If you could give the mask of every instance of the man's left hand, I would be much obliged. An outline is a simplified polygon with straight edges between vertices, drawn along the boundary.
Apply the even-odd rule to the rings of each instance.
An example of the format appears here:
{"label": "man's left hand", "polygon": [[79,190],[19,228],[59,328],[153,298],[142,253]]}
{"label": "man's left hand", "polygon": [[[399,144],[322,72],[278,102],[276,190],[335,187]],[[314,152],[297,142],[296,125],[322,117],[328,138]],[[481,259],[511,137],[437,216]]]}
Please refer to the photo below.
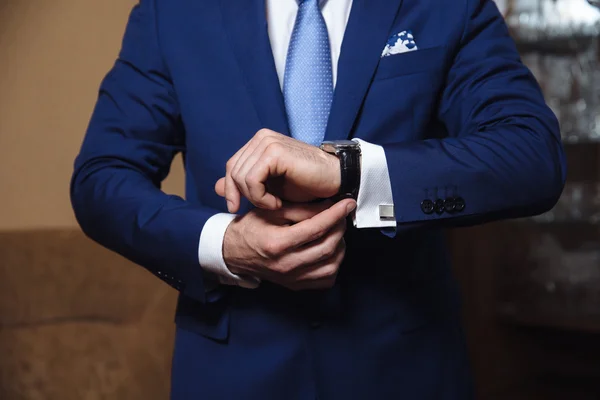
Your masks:
{"label": "man's left hand", "polygon": [[259,208],[275,210],[282,206],[282,201],[305,202],[321,198],[329,198],[338,193],[340,185],[340,166],[338,158],[316,147],[272,131],[263,128],[226,163],[226,176],[217,182],[215,189],[218,194],[226,198],[229,212],[233,213],[238,212],[242,195]]}

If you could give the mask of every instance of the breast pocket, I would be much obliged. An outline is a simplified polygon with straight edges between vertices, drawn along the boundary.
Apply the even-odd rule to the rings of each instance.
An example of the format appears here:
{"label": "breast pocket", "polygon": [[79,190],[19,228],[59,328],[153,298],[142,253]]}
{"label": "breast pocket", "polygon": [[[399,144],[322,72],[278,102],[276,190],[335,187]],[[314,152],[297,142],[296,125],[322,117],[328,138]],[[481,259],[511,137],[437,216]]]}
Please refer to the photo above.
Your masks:
{"label": "breast pocket", "polygon": [[382,57],[375,75],[374,80],[380,80],[393,78],[399,76],[403,76],[441,70],[444,68],[444,60],[446,53],[444,45],[430,48],[423,49]]}

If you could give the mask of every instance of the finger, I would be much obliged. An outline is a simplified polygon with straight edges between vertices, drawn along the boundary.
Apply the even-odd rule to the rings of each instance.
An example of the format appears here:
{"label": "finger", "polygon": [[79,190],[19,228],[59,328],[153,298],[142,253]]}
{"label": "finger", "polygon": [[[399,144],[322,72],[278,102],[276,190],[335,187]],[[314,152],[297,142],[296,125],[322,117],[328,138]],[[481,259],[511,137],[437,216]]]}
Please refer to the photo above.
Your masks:
{"label": "finger", "polygon": [[248,190],[245,181],[245,174],[243,170],[248,158],[253,154],[256,148],[260,146],[263,141],[268,138],[273,136],[273,132],[265,129],[258,132],[252,139],[237,152],[232,159],[232,167],[229,173],[230,182],[228,182],[228,185],[235,186],[235,194],[239,197],[231,200],[240,202],[240,196],[243,195],[248,198],[247,194]]}
{"label": "finger", "polygon": [[219,196],[224,197],[225,197],[225,182],[226,178],[224,177],[218,180],[215,185],[215,191]]}
{"label": "finger", "polygon": [[240,170],[245,162],[247,155],[248,150],[250,146],[250,142],[243,150],[238,157],[234,166],[232,169],[230,176],[231,184],[234,185],[240,196],[246,196],[247,191],[244,180],[240,178]]}
{"label": "finger", "polygon": [[345,245],[342,250],[337,253],[336,256],[329,260],[316,264],[305,276],[297,278],[295,281],[288,281],[283,283],[284,286],[296,291],[303,290],[307,290],[328,289],[334,286],[339,272],[339,268],[345,256]]}
{"label": "finger", "polygon": [[278,209],[282,203],[278,197],[267,191],[266,183],[269,178],[275,177],[284,176],[288,170],[289,166],[289,160],[294,158],[290,156],[289,148],[278,142],[265,142],[266,146],[257,149],[256,156],[256,162],[252,165],[252,169],[247,172],[246,183],[249,190],[249,197],[253,199],[253,203],[269,209]]}
{"label": "finger", "polygon": [[345,199],[335,204],[329,208],[318,214],[313,217],[288,227],[279,228],[282,230],[282,240],[285,246],[289,249],[296,248],[307,243],[313,242],[323,236],[338,223],[349,215],[356,208],[356,202],[351,199]]}
{"label": "finger", "polygon": [[232,158],[230,158],[226,165],[226,172],[224,186],[224,193],[227,203],[227,208],[230,213],[236,213],[239,209],[241,199],[241,195],[232,177],[232,173],[235,166],[240,156],[243,152],[245,148],[248,144],[247,144],[239,150]]}
{"label": "finger", "polygon": [[307,266],[300,275],[294,276],[279,272],[272,275],[271,281],[279,285],[292,290],[317,289],[331,287],[335,282],[339,268],[345,256],[345,243],[342,239],[337,246],[337,250],[333,256],[329,258]]}
{"label": "finger", "polygon": [[[267,192],[266,183],[268,179],[274,176],[268,172],[257,181],[251,180],[252,176],[251,172],[255,169],[257,163],[264,162],[264,158],[266,154],[265,149],[275,142],[273,137],[264,137],[258,145],[254,147],[252,151],[249,147],[244,155],[245,159],[234,174],[234,178],[238,187],[242,193],[251,203],[260,208],[275,210],[280,208],[282,204],[281,200],[277,201],[272,199],[277,199],[274,195]],[[267,156],[270,162],[275,162],[277,161]],[[255,190],[258,186],[260,190]],[[260,196],[255,194],[260,192]]]}
{"label": "finger", "polygon": [[345,243],[343,239],[337,242],[338,243],[332,256],[320,260],[311,265],[304,266],[304,267],[297,270],[298,273],[293,278],[296,282],[309,281],[314,281],[328,278],[337,275],[337,272],[345,256]]}
{"label": "finger", "polygon": [[330,231],[326,235],[314,242],[309,243],[285,254],[279,261],[280,265],[285,265],[289,269],[288,276],[295,277],[301,276],[314,265],[318,263],[333,258],[340,250],[340,243],[343,243],[343,238],[346,231],[346,221],[342,220]]}

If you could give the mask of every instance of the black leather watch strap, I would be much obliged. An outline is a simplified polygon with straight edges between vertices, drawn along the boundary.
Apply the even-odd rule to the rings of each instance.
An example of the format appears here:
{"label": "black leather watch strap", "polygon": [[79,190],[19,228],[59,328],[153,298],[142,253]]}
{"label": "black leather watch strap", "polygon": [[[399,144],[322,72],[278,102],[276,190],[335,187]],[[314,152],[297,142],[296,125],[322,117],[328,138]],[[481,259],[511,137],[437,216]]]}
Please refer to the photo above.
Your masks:
{"label": "black leather watch strap", "polygon": [[342,149],[337,152],[340,162],[341,181],[340,190],[337,196],[337,200],[341,200],[347,198],[357,199],[360,186],[361,168],[360,164],[361,160],[360,152],[355,150]]}
{"label": "black leather watch strap", "polygon": [[338,201],[342,199],[349,198],[357,199],[360,187],[361,169],[361,153],[359,143],[347,140],[340,140],[338,141],[326,141],[319,147],[326,152],[337,156],[340,162],[340,170],[341,174],[340,189],[334,199]]}

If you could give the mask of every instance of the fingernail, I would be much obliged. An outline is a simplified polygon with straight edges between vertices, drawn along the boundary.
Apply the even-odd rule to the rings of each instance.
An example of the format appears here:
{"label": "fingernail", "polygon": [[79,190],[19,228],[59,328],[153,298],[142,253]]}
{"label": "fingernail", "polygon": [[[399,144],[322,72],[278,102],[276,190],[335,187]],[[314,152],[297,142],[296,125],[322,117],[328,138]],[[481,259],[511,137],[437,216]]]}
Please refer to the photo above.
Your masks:
{"label": "fingernail", "polygon": [[354,211],[356,207],[356,204],[357,203],[354,202],[350,203],[347,207],[347,215],[348,215]]}
{"label": "fingernail", "polygon": [[231,213],[233,209],[233,202],[231,200],[227,200],[227,207],[229,212]]}

